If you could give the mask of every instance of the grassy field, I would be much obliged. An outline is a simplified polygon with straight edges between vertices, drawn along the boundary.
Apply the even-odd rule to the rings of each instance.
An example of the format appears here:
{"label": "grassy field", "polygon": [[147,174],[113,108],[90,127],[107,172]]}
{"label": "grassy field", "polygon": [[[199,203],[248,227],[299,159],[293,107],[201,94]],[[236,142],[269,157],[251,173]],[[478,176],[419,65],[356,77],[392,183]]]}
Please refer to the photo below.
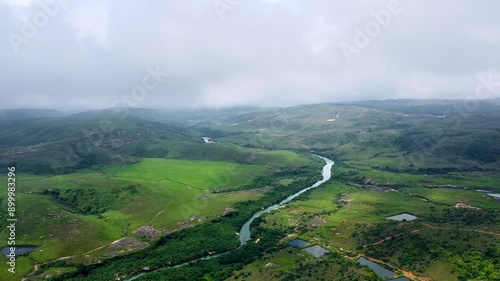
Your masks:
{"label": "grassy field", "polygon": [[[164,233],[201,223],[220,214],[235,203],[258,198],[266,190],[257,185],[253,190],[216,193],[212,192],[221,189],[230,189],[251,183],[255,177],[272,173],[263,165],[236,164],[224,162],[161,159],[144,159],[140,162],[119,167],[107,167],[97,170],[84,170],[66,175],[50,176],[17,175],[17,214],[19,218],[17,230],[17,243],[41,246],[27,258],[20,258],[18,266],[19,274],[24,274],[30,270],[34,261],[41,263],[65,256],[79,255],[93,250],[123,237],[134,236],[133,231],[141,226],[150,225]],[[111,190],[112,204],[100,214],[81,214],[69,205],[42,193],[56,189],[63,193],[68,190],[95,190],[102,191]],[[300,165],[308,162],[307,158],[288,152],[272,152],[267,156],[285,158]],[[106,252],[100,250],[88,254],[98,257]],[[0,270],[6,270],[5,260],[2,256]],[[5,199],[7,189],[1,189],[0,194]],[[111,196],[107,193],[96,193],[100,196]],[[2,208],[6,208],[6,202],[2,199]],[[6,177],[2,176],[0,180],[6,182]],[[0,280],[12,280],[2,276]],[[0,236],[5,239],[6,231]]]}
{"label": "grassy field", "polygon": [[424,188],[412,188],[410,189],[403,189],[402,192],[418,196],[421,196],[433,202],[445,204],[452,206],[454,206],[458,203],[462,203],[476,207],[483,208],[492,208],[490,209],[500,208],[500,203],[491,196],[489,196],[484,193],[471,190],[442,189]]}
{"label": "grassy field", "polygon": [[[248,169],[247,165],[218,162],[170,160],[164,159],[145,159],[144,161],[120,168],[106,168],[98,172],[87,170],[77,173],[59,176],[36,176],[20,175],[18,196],[21,219],[18,232],[24,234],[18,237],[18,242],[39,245],[40,249],[30,254],[29,258],[39,262],[47,261],[58,257],[80,254],[94,249],[125,236],[132,235],[132,231],[143,225],[151,225],[165,232],[201,222],[222,211],[236,202],[257,198],[261,191],[257,190],[223,193],[213,193],[211,189],[220,187],[205,178],[215,174],[222,174],[237,170],[243,166],[247,173],[234,175],[228,182],[235,186],[244,183],[260,173],[266,172],[266,167],[259,166]],[[367,190],[332,181],[267,216],[264,224],[270,228],[276,227],[288,229],[292,233],[299,233],[299,237],[332,249],[342,249],[350,256],[360,252],[358,239],[352,236],[361,228],[385,222],[386,217],[404,212],[412,213],[424,221],[432,213],[458,203],[464,203],[483,208],[499,207],[493,198],[472,190],[440,189],[419,187],[388,191]],[[121,196],[110,209],[99,216],[76,214],[65,206],[37,193],[41,190],[56,187],[63,189],[95,187],[100,188],[118,188],[136,183],[138,192],[131,196]],[[246,267],[243,271],[249,280],[256,280],[297,267],[299,263],[297,254],[281,253]],[[441,260],[442,265],[432,265],[425,274],[432,277],[450,264]],[[26,273],[34,262],[22,257],[19,264],[19,271]],[[275,268],[262,269],[268,261],[281,265]],[[423,233],[432,236],[432,229],[426,229]],[[201,177],[186,176],[186,174],[197,174],[199,170]],[[94,253],[102,256],[102,250]],[[491,227],[482,229],[492,231]],[[419,197],[425,197],[428,202]]]}
{"label": "grassy field", "polygon": [[[374,226],[388,224],[386,236],[380,237],[378,241],[394,235],[416,232],[423,238],[438,244],[443,242],[458,232],[460,236],[456,247],[461,247],[468,244],[471,248],[483,251],[492,243],[498,245],[498,236],[487,233],[491,232],[500,233],[500,229],[495,225],[456,226],[456,222],[450,223],[440,223],[428,222],[431,216],[449,210],[453,210],[456,203],[464,203],[490,210],[500,209],[500,204],[491,197],[479,192],[468,190],[420,188],[407,188],[399,191],[393,190],[377,191],[348,186],[338,182],[330,182],[324,186],[312,191],[304,198],[290,203],[286,206],[266,216],[264,224],[266,227],[284,229],[291,233],[298,234],[299,238],[316,243],[331,249],[339,249],[345,254],[352,257],[364,252],[363,247],[367,243],[360,241],[360,233]],[[430,267],[418,274],[431,277],[435,280],[456,280],[457,276],[452,274],[450,260],[440,260],[436,264],[432,263]],[[409,213],[418,217],[417,221],[398,224],[391,224],[384,218],[401,213]],[[393,256],[389,259],[397,264],[402,251],[396,251]],[[472,242],[468,242],[472,234],[481,236]],[[439,279],[445,270],[449,279]],[[486,233],[475,233],[474,230],[484,231]],[[418,196],[426,197],[430,200],[424,200]],[[257,267],[262,265],[255,264],[252,266]],[[376,239],[369,243],[377,242]]]}
{"label": "grassy field", "polygon": [[[356,231],[356,224],[373,224],[384,221],[386,217],[405,212],[409,212],[419,216],[425,216],[431,212],[430,205],[416,197],[409,197],[402,193],[391,191],[369,191],[347,186],[337,182],[332,182],[311,192],[307,199],[292,202],[286,207],[266,217],[266,221],[270,226],[275,225],[295,226],[296,231],[308,230],[300,235],[307,240],[314,240],[319,242],[323,245],[355,251],[357,244],[356,239],[350,236]],[[347,203],[337,204],[338,199],[344,199]],[[317,227],[312,226],[315,222],[319,222]],[[345,219],[346,223],[342,223]]]}
{"label": "grassy field", "polygon": [[160,159],[143,159],[138,163],[124,166],[118,169],[114,167],[105,169],[103,171],[107,177],[112,177],[122,179],[127,179],[135,181],[139,180],[158,181],[171,181],[183,185],[187,188],[193,188],[205,190],[230,189],[247,183],[254,177],[263,174],[267,172],[265,167],[260,165],[248,165],[236,164],[225,162],[198,161],[182,160]]}
{"label": "grassy field", "polygon": [[397,186],[408,186],[412,187],[425,186],[429,186],[450,185],[462,188],[477,189],[487,189],[491,191],[500,191],[500,177],[497,173],[487,172],[471,172],[451,173],[435,175],[431,175],[415,174],[396,172],[375,170],[358,164],[340,168],[339,171],[346,171],[344,172],[354,171],[364,178],[369,179],[380,184],[384,184],[388,183]]}

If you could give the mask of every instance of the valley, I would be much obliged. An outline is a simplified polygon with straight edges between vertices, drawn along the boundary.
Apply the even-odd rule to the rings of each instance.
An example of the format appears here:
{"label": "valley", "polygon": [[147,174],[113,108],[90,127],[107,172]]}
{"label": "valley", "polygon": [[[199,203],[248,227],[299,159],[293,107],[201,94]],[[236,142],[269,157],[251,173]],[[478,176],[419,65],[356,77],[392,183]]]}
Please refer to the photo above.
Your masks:
{"label": "valley", "polygon": [[[19,169],[17,194],[19,221],[17,242],[21,245],[33,245],[38,247],[26,256],[18,257],[16,278],[64,280],[124,280],[143,272],[136,280],[347,280],[383,280],[374,271],[355,262],[361,257],[369,258],[392,272],[391,278],[405,277],[412,280],[496,280],[499,271],[500,203],[493,194],[500,193],[500,116],[488,107],[468,116],[454,115],[441,117],[452,104],[444,101],[413,102],[401,100],[394,111],[394,102],[366,104],[321,104],[282,108],[233,108],[184,113],[132,108],[126,117],[109,110],[27,119],[1,121],[0,155],[3,166],[15,165]],[[286,243],[297,238],[307,241],[307,247],[317,245],[329,251],[319,258]],[[334,160],[331,178],[316,188],[300,191],[320,180],[324,162],[314,154]],[[386,218],[404,213],[415,216],[414,220],[393,221]],[[113,120],[113,130],[105,130],[99,125],[102,120]],[[256,213],[247,231],[240,229]],[[5,190],[1,190],[2,208],[6,207]],[[6,271],[6,263],[2,262],[0,269]],[[460,126],[452,126],[459,117]],[[286,198],[298,193],[290,202]],[[188,266],[177,266],[192,261]],[[2,240],[8,232],[2,231]]]}

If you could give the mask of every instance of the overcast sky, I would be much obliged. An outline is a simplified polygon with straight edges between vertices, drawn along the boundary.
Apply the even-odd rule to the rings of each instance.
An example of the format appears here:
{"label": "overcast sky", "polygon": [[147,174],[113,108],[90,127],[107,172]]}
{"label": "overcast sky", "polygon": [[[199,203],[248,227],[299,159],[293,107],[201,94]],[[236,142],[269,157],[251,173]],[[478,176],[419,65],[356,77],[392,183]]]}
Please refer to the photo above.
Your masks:
{"label": "overcast sky", "polygon": [[[30,107],[63,109],[102,108],[125,105],[143,107],[260,105],[279,106],[335,101],[400,98],[472,98],[480,83],[478,77],[500,82],[500,1],[430,0],[368,0],[364,1],[304,0],[154,0],[145,1],[107,0],[50,0],[0,0],[0,108]],[[482,93],[481,98],[500,97],[500,85],[492,83],[499,89]]]}

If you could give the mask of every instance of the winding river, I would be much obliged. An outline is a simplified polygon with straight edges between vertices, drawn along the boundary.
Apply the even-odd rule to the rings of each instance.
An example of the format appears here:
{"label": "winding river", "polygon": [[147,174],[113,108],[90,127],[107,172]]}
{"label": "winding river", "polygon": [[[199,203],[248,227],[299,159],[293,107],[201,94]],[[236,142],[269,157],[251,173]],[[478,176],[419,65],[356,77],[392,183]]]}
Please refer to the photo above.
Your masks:
{"label": "winding river", "polygon": [[[257,218],[266,213],[268,213],[291,201],[302,194],[321,185],[330,179],[332,174],[331,169],[334,164],[334,161],[324,157],[317,155],[313,155],[325,161],[325,165],[323,166],[321,174],[322,174],[323,178],[312,185],[303,189],[296,193],[290,196],[283,200],[279,203],[257,212],[249,219],[244,223],[240,231],[240,247],[246,244],[247,240],[251,238],[251,234],[250,227],[251,223]],[[174,266],[163,267],[147,272],[140,273],[129,279],[124,281],[131,281],[136,279],[146,274],[159,270],[167,268],[174,268],[186,265],[192,262],[200,260],[204,260],[218,257],[226,253],[221,253],[219,254],[207,256],[190,261]]]}
{"label": "winding river", "polygon": [[263,213],[268,213],[279,208],[281,206],[289,202],[308,190],[315,188],[319,186],[327,181],[331,178],[331,169],[335,162],[327,158],[321,156],[315,155],[317,157],[323,159],[326,163],[322,170],[321,174],[322,174],[323,178],[312,185],[308,187],[303,189],[296,193],[288,197],[282,201],[278,204],[273,205],[263,210],[256,212],[249,220],[245,222],[240,231],[240,240],[241,246],[245,245],[247,240],[251,237],[250,226],[254,219],[259,218]]}

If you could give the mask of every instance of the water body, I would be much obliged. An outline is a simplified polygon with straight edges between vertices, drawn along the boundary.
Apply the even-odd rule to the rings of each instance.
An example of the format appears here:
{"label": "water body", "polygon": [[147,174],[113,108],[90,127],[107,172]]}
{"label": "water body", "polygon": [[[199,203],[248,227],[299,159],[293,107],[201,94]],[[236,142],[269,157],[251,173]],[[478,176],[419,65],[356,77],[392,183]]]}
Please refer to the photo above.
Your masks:
{"label": "water body", "polygon": [[[326,253],[330,251],[326,249],[319,245],[316,245],[309,247],[302,249],[315,257],[320,257],[324,255]],[[289,242],[288,245],[300,248],[302,248],[309,244],[310,243],[306,241],[298,238]]]}
{"label": "water body", "polygon": [[386,218],[387,219],[399,221],[404,221],[402,220],[411,221],[417,219],[417,217],[406,213],[402,213],[404,214],[401,214],[393,216]]}
{"label": "water body", "polygon": [[301,239],[295,239],[291,241],[288,244],[288,245],[301,248],[307,245],[308,243],[308,242]]}
{"label": "water body", "polygon": [[494,193],[489,193],[486,195],[491,196],[496,198],[500,198],[500,194]]}
{"label": "water body", "polygon": [[371,261],[363,257],[360,257],[357,261],[359,264],[368,266],[370,268],[378,275],[384,278],[388,278],[394,276],[394,273],[391,271],[383,267],[378,264]]}
{"label": "water body", "polygon": [[[24,246],[17,246],[15,250],[16,256],[21,256],[26,255],[35,250],[39,247],[36,246],[28,245]],[[6,258],[10,253],[10,247],[12,246],[6,246],[8,247],[3,247],[0,251]]]}
{"label": "water body", "polygon": [[202,137],[203,141],[206,143],[215,143],[215,141],[214,141],[209,137]]}
{"label": "water body", "polygon": [[279,208],[281,206],[289,202],[305,192],[317,187],[329,180],[331,177],[331,169],[335,162],[327,158],[320,156],[314,155],[324,160],[326,163],[322,170],[322,174],[323,178],[312,185],[299,191],[283,200],[279,203],[271,206],[263,210],[256,212],[242,227],[240,231],[240,241],[241,245],[245,245],[247,242],[247,240],[251,238],[250,227],[251,223],[257,218],[263,214],[268,213]]}
{"label": "water body", "polygon": [[312,255],[317,258],[322,256],[328,252],[329,252],[328,250],[318,245],[316,245],[309,247],[304,249],[304,250]]}
{"label": "water body", "polygon": [[[321,173],[323,178],[312,185],[303,189],[296,193],[290,196],[283,200],[278,204],[273,205],[263,210],[256,212],[250,219],[245,222],[240,231],[240,247],[246,244],[248,239],[251,237],[250,226],[254,219],[260,217],[263,213],[268,213],[291,201],[303,193],[308,191],[319,186],[327,181],[331,178],[331,169],[334,164],[334,161],[324,157],[316,155],[313,155],[320,158],[326,162],[323,168]],[[170,268],[175,268],[180,267],[199,260],[204,260],[216,258],[226,253],[222,253],[217,255],[207,256],[184,263],[176,266],[164,267],[153,270],[148,272],[144,272],[136,275],[124,281],[131,281],[136,279],[150,272],[163,269]]]}

